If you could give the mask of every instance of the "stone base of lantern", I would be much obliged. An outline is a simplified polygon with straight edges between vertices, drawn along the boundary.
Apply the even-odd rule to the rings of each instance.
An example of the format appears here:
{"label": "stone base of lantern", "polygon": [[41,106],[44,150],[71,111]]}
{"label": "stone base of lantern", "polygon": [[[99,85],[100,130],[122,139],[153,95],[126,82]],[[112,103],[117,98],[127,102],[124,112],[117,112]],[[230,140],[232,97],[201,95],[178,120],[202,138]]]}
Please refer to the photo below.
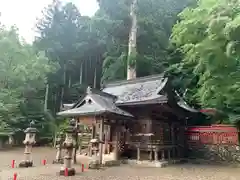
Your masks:
{"label": "stone base of lantern", "polygon": [[156,161],[155,163],[155,167],[161,167],[161,168],[165,167],[169,165],[168,161]]}
{"label": "stone base of lantern", "polygon": [[32,167],[33,166],[33,162],[31,161],[27,161],[23,160],[25,161],[20,162],[19,167],[21,168],[25,168]]}
{"label": "stone base of lantern", "polygon": [[100,168],[100,164],[99,160],[95,159],[94,159],[90,161],[88,167],[90,169],[99,169]]}
{"label": "stone base of lantern", "polygon": [[59,159],[57,160],[53,160],[53,164],[64,164],[64,160],[63,159]]}
{"label": "stone base of lantern", "polygon": [[[76,172],[74,168],[68,168],[68,172],[67,176],[75,176]],[[65,172],[66,174],[66,169],[61,169],[59,173],[60,176],[66,176],[66,175]]]}

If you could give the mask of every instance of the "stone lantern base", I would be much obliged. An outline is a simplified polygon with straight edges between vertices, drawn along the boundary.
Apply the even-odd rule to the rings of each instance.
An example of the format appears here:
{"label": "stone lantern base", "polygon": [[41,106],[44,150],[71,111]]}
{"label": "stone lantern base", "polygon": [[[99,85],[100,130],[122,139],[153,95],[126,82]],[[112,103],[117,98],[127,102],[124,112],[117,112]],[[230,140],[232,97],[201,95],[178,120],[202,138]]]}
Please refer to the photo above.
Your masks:
{"label": "stone lantern base", "polygon": [[27,161],[23,160],[25,161],[20,162],[19,167],[21,168],[25,168],[32,167],[33,166],[33,162],[31,161]]}
{"label": "stone lantern base", "polygon": [[64,160],[62,159],[58,159],[60,160],[53,160],[53,164],[64,164]]}
{"label": "stone lantern base", "polygon": [[100,169],[100,165],[101,167],[99,160],[95,159],[92,159],[89,163],[88,167],[90,168],[88,169]]}
{"label": "stone lantern base", "polygon": [[[68,176],[73,176],[77,173],[76,172],[74,168],[68,168]],[[59,173],[60,176],[65,176],[65,169],[62,168]]]}

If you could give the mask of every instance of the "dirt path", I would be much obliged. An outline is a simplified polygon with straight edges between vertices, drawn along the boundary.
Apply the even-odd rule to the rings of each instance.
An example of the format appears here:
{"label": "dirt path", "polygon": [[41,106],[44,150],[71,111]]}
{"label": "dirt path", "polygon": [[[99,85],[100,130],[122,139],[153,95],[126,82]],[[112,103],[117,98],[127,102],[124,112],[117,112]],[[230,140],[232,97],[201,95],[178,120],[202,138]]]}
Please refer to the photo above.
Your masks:
{"label": "dirt path", "polygon": [[[0,175],[0,180],[8,180],[13,179],[13,174],[15,173],[19,174],[17,180],[63,180],[67,179],[76,180],[109,180],[107,179],[116,180],[240,180],[240,172],[238,168],[235,168],[219,166],[194,165],[188,164],[172,166],[165,168],[150,168],[138,167],[127,165],[123,165],[119,167],[114,167],[103,170],[98,171],[94,171],[88,170],[81,174],[81,165],[76,165],[75,167],[78,174],[74,177],[60,177],[56,175],[58,171],[59,172],[61,165],[52,165],[51,163],[55,156],[55,150],[47,148],[35,148],[33,156],[35,167],[31,168],[23,169],[16,168],[14,169],[10,168],[12,158],[15,159],[17,163],[22,159],[23,155],[23,149],[18,149],[11,151],[0,152],[0,166],[1,170]],[[48,163],[45,167],[41,163],[42,159],[46,159]]]}

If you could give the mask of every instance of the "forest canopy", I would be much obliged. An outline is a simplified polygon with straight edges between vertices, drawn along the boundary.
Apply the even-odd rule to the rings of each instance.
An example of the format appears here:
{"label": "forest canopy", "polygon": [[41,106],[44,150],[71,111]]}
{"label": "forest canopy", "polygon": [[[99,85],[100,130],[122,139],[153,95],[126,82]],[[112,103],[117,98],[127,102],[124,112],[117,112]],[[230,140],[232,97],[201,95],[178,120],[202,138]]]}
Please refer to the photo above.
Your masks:
{"label": "forest canopy", "polygon": [[196,8],[191,8],[189,7],[179,14],[180,21],[174,25],[171,38],[171,41],[178,49],[182,53],[183,57],[178,67],[181,67],[181,73],[186,72],[183,76],[185,80],[190,77],[193,81],[188,84],[192,86],[194,82],[195,88],[192,88],[192,97],[203,107],[213,107],[229,115],[231,121],[238,121],[240,110],[240,47],[238,34],[240,29],[240,1],[236,0],[199,0]]}

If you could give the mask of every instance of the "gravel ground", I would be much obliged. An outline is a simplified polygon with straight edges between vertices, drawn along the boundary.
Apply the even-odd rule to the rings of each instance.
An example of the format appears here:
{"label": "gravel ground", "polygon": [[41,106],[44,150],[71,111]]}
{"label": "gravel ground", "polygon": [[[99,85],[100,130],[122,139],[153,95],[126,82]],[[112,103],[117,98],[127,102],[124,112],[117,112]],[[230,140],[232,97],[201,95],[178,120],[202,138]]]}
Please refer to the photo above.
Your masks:
{"label": "gravel ground", "polygon": [[[0,151],[0,180],[13,180],[13,174],[17,172],[17,180],[67,180],[65,179],[74,180],[105,180],[109,179],[116,180],[240,180],[240,172],[238,168],[225,167],[221,166],[199,165],[195,165],[187,164],[171,166],[164,168],[153,168],[139,167],[127,165],[123,165],[119,167],[114,167],[96,171],[91,170],[87,170],[83,173],[81,173],[81,166],[76,164],[75,168],[78,174],[74,177],[61,177],[56,175],[57,171],[58,173],[61,165],[52,165],[51,163],[55,156],[55,150],[46,148],[35,148],[33,153],[33,158],[35,167],[26,169],[10,168],[12,159],[16,160],[17,165],[23,157],[23,149],[18,149],[10,151]],[[47,165],[43,166],[41,163],[43,159],[47,159]]]}

